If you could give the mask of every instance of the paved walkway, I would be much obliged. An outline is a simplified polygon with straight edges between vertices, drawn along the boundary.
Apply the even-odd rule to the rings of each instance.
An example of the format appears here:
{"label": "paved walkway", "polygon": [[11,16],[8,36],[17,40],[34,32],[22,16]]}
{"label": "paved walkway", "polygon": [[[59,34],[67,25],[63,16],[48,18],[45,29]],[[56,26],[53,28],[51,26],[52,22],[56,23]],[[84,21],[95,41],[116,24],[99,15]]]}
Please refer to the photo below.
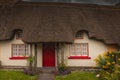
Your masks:
{"label": "paved walkway", "polygon": [[41,69],[43,70],[42,71],[39,75],[38,80],[54,80],[55,78],[55,72],[54,74],[55,68],[53,67],[45,67]]}
{"label": "paved walkway", "polygon": [[54,80],[55,79],[55,75],[52,73],[41,73],[38,78],[38,80]]}

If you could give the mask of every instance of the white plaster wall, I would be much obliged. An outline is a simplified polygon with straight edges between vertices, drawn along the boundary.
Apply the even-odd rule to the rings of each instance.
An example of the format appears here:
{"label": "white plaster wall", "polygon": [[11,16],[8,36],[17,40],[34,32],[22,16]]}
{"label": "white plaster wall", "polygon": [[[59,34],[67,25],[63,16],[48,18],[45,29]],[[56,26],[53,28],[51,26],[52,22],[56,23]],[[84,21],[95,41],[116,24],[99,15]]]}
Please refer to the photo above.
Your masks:
{"label": "white plaster wall", "polygon": [[25,43],[21,40],[12,39],[14,40],[6,41],[1,41],[0,44],[1,48],[0,46],[0,59],[2,63],[3,66],[26,66],[27,64],[27,60],[25,59],[21,60],[17,59],[19,60],[13,59],[8,59],[11,58],[11,44],[18,44]]}
{"label": "white plaster wall", "polygon": [[42,55],[42,44],[38,44],[37,47],[38,47],[37,50],[38,51],[37,54],[37,67],[42,67],[42,58],[43,60]]}
{"label": "white plaster wall", "polygon": [[96,66],[95,62],[94,61],[94,60],[98,55],[103,53],[107,51],[107,46],[103,43],[99,41],[90,39],[88,38],[87,34],[84,34],[84,38],[82,39],[76,39],[75,38],[74,43],[88,43],[89,47],[89,57],[91,57],[91,59],[68,59],[69,55],[70,57],[69,52],[70,54],[69,49],[69,44],[68,44],[64,46],[65,54],[65,63],[69,66],[77,66],[75,67],[80,66],[84,66],[82,67],[87,66],[87,67]]}

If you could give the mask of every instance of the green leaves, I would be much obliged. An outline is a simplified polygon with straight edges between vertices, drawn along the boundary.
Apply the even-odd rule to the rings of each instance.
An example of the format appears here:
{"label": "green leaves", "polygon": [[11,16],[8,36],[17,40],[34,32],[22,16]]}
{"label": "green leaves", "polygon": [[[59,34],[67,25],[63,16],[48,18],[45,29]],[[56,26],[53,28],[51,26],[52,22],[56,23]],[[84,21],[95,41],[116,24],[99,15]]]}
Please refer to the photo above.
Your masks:
{"label": "green leaves", "polygon": [[101,80],[120,80],[120,76],[119,78],[120,72],[120,51],[115,51],[117,52],[107,52],[102,55],[99,55],[95,60],[95,61],[97,65],[97,66],[101,68],[100,74],[101,76],[100,75]]}

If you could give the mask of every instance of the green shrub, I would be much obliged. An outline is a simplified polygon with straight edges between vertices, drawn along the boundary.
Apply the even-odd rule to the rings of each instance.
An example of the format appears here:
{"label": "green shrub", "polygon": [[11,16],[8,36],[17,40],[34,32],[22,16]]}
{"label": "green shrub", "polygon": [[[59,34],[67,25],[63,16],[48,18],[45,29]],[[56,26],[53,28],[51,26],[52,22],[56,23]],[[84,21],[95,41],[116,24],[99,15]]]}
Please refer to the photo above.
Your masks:
{"label": "green shrub", "polygon": [[120,80],[120,76],[118,75],[120,75],[120,71],[117,65],[114,70],[115,71],[111,73],[107,71],[103,70],[100,71],[100,80]]}
{"label": "green shrub", "polygon": [[64,75],[72,73],[71,72],[71,71],[66,65],[63,61],[58,65],[58,70],[57,75]]}
{"label": "green shrub", "polygon": [[61,71],[65,71],[67,68],[64,62],[61,62],[58,66],[58,70]]}
{"label": "green shrub", "polygon": [[101,68],[101,70],[100,73],[99,71],[101,80],[120,80],[120,76],[119,78],[120,72],[120,52],[118,51],[116,52],[107,52],[102,55],[99,55],[95,60],[95,61],[97,65],[97,66]]}

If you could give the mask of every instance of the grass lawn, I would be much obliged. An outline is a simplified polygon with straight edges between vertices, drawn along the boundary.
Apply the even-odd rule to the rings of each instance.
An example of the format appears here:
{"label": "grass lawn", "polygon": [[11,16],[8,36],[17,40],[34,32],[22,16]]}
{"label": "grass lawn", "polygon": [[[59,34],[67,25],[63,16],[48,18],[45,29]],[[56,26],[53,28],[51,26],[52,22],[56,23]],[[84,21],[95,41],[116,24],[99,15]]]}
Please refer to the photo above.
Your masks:
{"label": "grass lawn", "polygon": [[36,80],[37,78],[37,76],[30,76],[25,74],[20,71],[10,71],[0,70],[0,80]]}
{"label": "grass lawn", "polygon": [[99,80],[96,78],[96,74],[95,73],[87,72],[72,72],[71,74],[63,76],[56,76],[56,79],[54,80]]}

